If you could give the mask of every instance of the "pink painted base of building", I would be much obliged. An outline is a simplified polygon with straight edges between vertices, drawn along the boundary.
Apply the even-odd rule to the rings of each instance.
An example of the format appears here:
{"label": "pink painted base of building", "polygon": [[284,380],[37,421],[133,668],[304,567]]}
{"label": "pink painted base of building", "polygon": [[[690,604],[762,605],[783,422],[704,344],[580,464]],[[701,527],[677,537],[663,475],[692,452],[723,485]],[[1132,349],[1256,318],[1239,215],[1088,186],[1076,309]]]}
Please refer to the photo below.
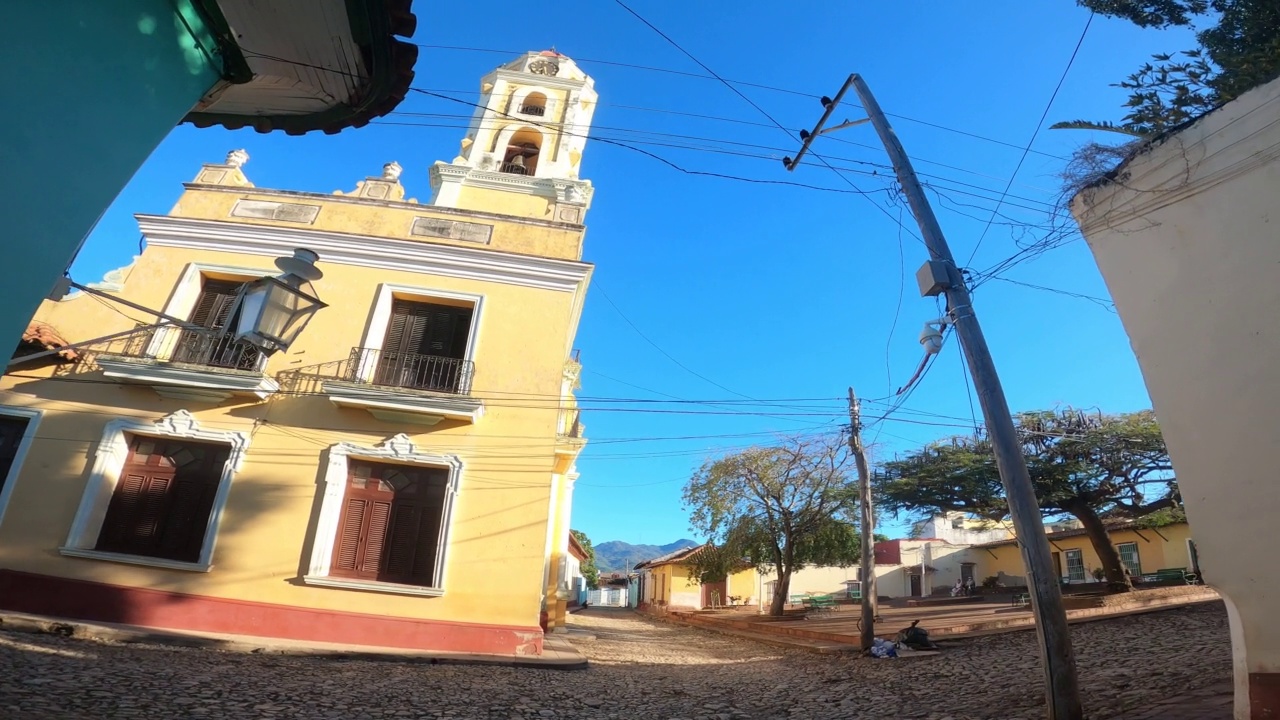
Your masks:
{"label": "pink painted base of building", "polygon": [[523,656],[542,655],[544,633],[536,626],[525,627],[424,620],[305,608],[106,584],[0,569],[0,610],[169,630],[244,635],[295,641],[356,645],[435,652]]}

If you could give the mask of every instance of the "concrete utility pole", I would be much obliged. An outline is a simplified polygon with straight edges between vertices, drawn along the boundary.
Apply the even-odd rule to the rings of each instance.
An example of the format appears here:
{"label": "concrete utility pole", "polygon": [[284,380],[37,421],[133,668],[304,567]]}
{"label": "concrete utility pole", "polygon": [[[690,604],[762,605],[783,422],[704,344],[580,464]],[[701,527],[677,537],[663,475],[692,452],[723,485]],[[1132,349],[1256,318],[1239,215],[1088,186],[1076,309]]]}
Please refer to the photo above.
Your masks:
{"label": "concrete utility pole", "polygon": [[849,87],[854,88],[869,118],[829,129],[834,130],[868,121],[872,123],[886,149],[931,256],[917,274],[923,296],[946,295],[950,318],[960,339],[979,399],[1028,575],[1029,592],[1040,646],[1048,720],[1080,720],[1083,716],[1072,646],[1060,589],[1042,519],[1011,414],[986,341],[972,307],[970,295],[938,223],[902,145],[867,86],[857,74],[850,75],[834,101],[823,97],[824,115],[812,132],[801,132],[803,144],[795,160],[783,159],[788,170],[794,170],[814,139],[826,132],[821,128]]}
{"label": "concrete utility pole", "polygon": [[865,652],[873,646],[875,634],[874,622],[877,615],[877,594],[875,573],[873,511],[869,469],[861,436],[862,425],[859,402],[851,386],[849,391],[849,414],[851,427],[849,445],[854,457],[859,478],[860,504],[861,559],[860,563],[861,579],[861,647]]}

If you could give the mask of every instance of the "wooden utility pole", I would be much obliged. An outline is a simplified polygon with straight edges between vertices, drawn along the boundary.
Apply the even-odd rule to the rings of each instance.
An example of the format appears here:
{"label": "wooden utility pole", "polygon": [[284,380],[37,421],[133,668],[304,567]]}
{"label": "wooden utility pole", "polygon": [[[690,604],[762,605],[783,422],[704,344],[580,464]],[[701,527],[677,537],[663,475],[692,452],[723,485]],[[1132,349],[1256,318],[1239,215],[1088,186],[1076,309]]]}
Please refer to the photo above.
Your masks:
{"label": "wooden utility pole", "polygon": [[861,590],[861,647],[865,652],[873,646],[875,634],[874,622],[877,615],[877,596],[874,551],[874,519],[869,469],[861,436],[862,425],[859,402],[851,386],[849,391],[849,414],[851,427],[849,445],[854,457],[859,478],[860,506],[861,559],[860,564]]}
{"label": "wooden utility pole", "polygon": [[[1055,572],[1041,514],[1009,408],[986,341],[971,304],[971,297],[940,227],[906,153],[870,90],[858,74],[850,74],[837,98],[853,87],[889,156],[931,257],[917,274],[923,296],[946,294],[950,318],[960,340],[982,409],[1027,573],[1032,610],[1035,618],[1045,682],[1048,720],[1080,720],[1083,716],[1073,650],[1058,578]],[[812,133],[805,133],[799,158],[823,131],[821,121]],[[824,99],[824,118],[829,117],[836,102]],[[792,171],[798,163],[786,158],[787,169]]]}

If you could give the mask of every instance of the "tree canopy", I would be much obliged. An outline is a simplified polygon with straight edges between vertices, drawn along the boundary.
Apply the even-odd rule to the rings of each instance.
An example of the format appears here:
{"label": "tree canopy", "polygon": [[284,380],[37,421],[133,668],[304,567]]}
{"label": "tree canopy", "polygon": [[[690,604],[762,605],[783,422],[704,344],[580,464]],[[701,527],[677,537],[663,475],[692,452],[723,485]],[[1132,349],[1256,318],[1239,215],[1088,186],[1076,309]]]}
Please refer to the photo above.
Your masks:
{"label": "tree canopy", "polygon": [[736,568],[749,565],[778,573],[770,613],[781,615],[793,571],[811,564],[848,566],[857,562],[860,550],[854,517],[859,499],[856,487],[848,478],[849,455],[840,436],[796,437],[774,447],[752,448],[705,463],[684,488],[684,502],[690,511],[692,528],[711,541],[711,546],[691,558],[696,573],[706,581],[717,580]]}
{"label": "tree canopy", "polygon": [[[1136,518],[1179,507],[1180,501],[1165,444],[1152,411],[1108,415],[1066,410],[1023,413],[1017,417],[1017,429],[1040,508],[1048,516],[1073,516],[1080,520],[1102,562],[1108,582],[1120,589],[1131,587],[1107,534],[1104,521],[1113,518]],[[879,506],[890,512],[925,513],[960,511],[992,519],[1006,518],[1009,510],[989,439],[982,437],[958,437],[922,448],[901,458],[884,463],[875,480]]]}
{"label": "tree canopy", "polygon": [[1123,81],[1113,85],[1130,91],[1122,123],[1076,121],[1057,123],[1053,128],[1108,130],[1141,137],[1156,135],[1202,114],[1280,75],[1280,4],[1274,0],[1077,0],[1077,4],[1104,16],[1128,20],[1143,28],[1187,27],[1195,30],[1198,47],[1179,52],[1158,54]]}
{"label": "tree canopy", "polygon": [[584,532],[576,530],[570,530],[571,535],[575,538],[585,551],[587,558],[581,565],[580,570],[589,589],[594,590],[599,589],[599,571],[596,562],[595,551],[589,538]]}

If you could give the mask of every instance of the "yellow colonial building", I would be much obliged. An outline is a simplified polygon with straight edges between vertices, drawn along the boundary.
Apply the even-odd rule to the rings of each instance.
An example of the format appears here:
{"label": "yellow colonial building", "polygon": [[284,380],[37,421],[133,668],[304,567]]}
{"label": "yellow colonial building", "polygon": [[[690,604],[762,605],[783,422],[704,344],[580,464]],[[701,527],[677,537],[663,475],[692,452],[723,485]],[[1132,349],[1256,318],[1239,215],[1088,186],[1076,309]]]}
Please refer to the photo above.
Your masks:
{"label": "yellow colonial building", "polygon": [[[1166,580],[1181,581],[1200,574],[1198,557],[1190,526],[1184,521],[1158,526],[1146,527],[1133,520],[1122,520],[1107,524],[1108,535],[1124,566],[1135,580]],[[1080,527],[1047,532],[1056,573],[1064,584],[1080,584],[1096,582],[1102,563],[1085,530]],[[968,549],[969,557],[976,563],[978,580],[994,576],[1008,585],[1025,585],[1025,566],[1016,538],[974,545]]]}
{"label": "yellow colonial building", "polygon": [[693,566],[693,558],[707,546],[702,545],[683,549],[639,563],[635,567],[639,581],[638,602],[639,608],[662,611],[677,609],[698,609],[755,604],[758,581],[757,573],[754,567],[746,567],[728,575],[719,582],[702,583]]}
{"label": "yellow colonial building", "polygon": [[[538,654],[542,646],[541,611],[550,627],[563,625],[570,510],[577,456],[584,442],[573,394],[581,370],[572,350],[592,268],[580,258],[592,186],[577,175],[596,97],[592,82],[568,57],[534,51],[483,77],[481,98],[458,156],[430,167],[431,200],[408,200],[395,162],[349,191],[326,194],[257,188],[245,173],[245,152],[201,168],[168,216],[137,216],[146,247],[131,263],[92,287],[43,304],[0,388],[0,609],[173,629],[443,651]],[[245,283],[316,258],[309,290],[325,303],[286,350],[270,354],[235,332]],[[22,354],[62,347],[61,354],[23,363]],[[176,321],[157,324],[138,309],[153,309]]]}

